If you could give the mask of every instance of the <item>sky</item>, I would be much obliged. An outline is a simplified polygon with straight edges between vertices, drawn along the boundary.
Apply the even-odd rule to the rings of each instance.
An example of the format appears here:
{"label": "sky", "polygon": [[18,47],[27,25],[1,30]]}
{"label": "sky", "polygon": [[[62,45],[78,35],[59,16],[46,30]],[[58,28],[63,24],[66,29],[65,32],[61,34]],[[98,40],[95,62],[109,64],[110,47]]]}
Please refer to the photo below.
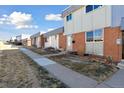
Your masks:
{"label": "sky", "polygon": [[46,32],[62,26],[63,26],[63,21],[61,17],[62,10],[69,6],[65,5],[26,5],[0,5],[0,40],[8,40],[12,37],[15,36],[22,34],[27,34],[31,35],[36,33],[39,32]]}

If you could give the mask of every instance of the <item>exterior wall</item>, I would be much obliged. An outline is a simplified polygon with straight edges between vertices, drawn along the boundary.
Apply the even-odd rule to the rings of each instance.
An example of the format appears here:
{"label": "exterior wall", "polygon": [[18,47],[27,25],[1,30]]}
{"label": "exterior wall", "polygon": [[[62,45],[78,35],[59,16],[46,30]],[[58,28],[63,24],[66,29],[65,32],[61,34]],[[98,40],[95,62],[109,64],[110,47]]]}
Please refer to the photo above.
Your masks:
{"label": "exterior wall", "polygon": [[23,45],[26,46],[31,46],[31,39],[23,39],[22,42]]}
{"label": "exterior wall", "polygon": [[121,33],[120,27],[111,28],[109,27],[110,28],[105,28],[104,31],[104,56],[112,56],[115,61],[120,61],[122,58],[122,45],[120,45],[116,44],[116,41],[119,37],[121,40],[122,35],[121,37],[122,31]]}
{"label": "exterior wall", "polygon": [[59,36],[59,48],[61,49],[62,47],[62,49],[66,50],[66,35],[63,35],[63,33],[60,33]]}
{"label": "exterior wall", "polygon": [[39,36],[40,37],[36,37],[36,44],[35,44],[37,48],[40,48],[41,46],[41,37]]}
{"label": "exterior wall", "polygon": [[59,35],[57,34],[58,35],[54,35],[47,37],[47,42],[45,42],[45,48],[50,47],[59,48]]}
{"label": "exterior wall", "polygon": [[31,46],[31,39],[28,39],[27,42],[27,46]]}
{"label": "exterior wall", "polygon": [[103,55],[104,49],[103,51],[104,47],[104,43],[102,41],[100,42],[86,42],[86,49],[85,53],[97,55],[103,56],[104,54]]}
{"label": "exterior wall", "polygon": [[34,46],[35,44],[34,38],[31,38],[31,45]]}
{"label": "exterior wall", "polygon": [[41,48],[44,48],[45,44],[45,39],[43,35],[39,36],[41,37]]}
{"label": "exterior wall", "polygon": [[113,5],[112,8],[112,21],[111,19],[112,23],[112,27],[115,27],[120,26],[121,20],[123,16],[124,18],[124,5]]}
{"label": "exterior wall", "polygon": [[68,21],[66,21],[66,15],[64,18],[64,32],[65,30],[64,34],[67,35],[75,33],[90,31],[93,31],[91,30],[102,28],[111,26],[111,6],[103,6],[95,10],[88,13],[85,13],[85,7],[83,7],[79,9],[72,13],[72,20]]}
{"label": "exterior wall", "polygon": [[85,53],[85,34],[86,33],[82,32],[80,33],[73,34],[73,41],[75,41],[75,43],[73,43],[73,50],[79,52],[77,53],[81,55]]}

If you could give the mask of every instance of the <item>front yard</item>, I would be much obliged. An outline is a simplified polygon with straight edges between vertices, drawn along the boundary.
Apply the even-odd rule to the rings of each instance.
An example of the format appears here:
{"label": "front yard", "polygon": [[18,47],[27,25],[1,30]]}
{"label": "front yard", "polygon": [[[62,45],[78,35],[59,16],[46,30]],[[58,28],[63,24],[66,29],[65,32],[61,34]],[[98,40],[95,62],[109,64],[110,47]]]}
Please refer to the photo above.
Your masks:
{"label": "front yard", "polygon": [[69,55],[68,54],[64,55],[56,56],[48,57],[48,58],[54,61],[55,61],[60,64],[64,65],[64,66],[73,70],[80,73],[81,74],[85,75],[89,77],[98,81],[99,83],[105,80],[115,73],[118,69],[114,66],[108,65],[105,64],[98,61],[93,61],[88,59],[90,58],[85,57],[81,57],[73,55]]}
{"label": "front yard", "polygon": [[[58,63],[63,65],[68,68],[80,73],[81,74],[85,75],[89,77],[98,81],[99,83],[107,79],[115,73],[118,69],[117,70],[116,66],[112,65],[108,65],[104,64],[104,62],[105,60],[101,58],[98,59],[100,60],[96,59],[98,60],[94,60],[94,57],[86,56],[81,56],[69,54],[65,54],[61,55],[48,57],[50,59]],[[50,53],[47,51],[40,49],[39,49],[32,47],[28,48],[30,47],[27,48],[31,50],[32,50],[32,51],[42,55],[53,54],[51,53]]]}
{"label": "front yard", "polygon": [[55,54],[59,52],[57,51],[56,51],[51,48],[44,50],[40,48],[37,48],[32,46],[28,47],[24,46],[24,48],[26,48],[32,50],[32,51],[37,53],[41,55],[42,55]]}
{"label": "front yard", "polygon": [[0,87],[3,88],[18,88],[16,87],[23,88],[33,88],[40,87],[45,88],[43,87],[48,88],[54,88],[58,87],[61,88],[66,87],[63,83],[56,79],[52,76],[45,70],[41,67],[36,64],[32,60],[22,53],[17,49],[15,50],[4,50],[0,52]]}

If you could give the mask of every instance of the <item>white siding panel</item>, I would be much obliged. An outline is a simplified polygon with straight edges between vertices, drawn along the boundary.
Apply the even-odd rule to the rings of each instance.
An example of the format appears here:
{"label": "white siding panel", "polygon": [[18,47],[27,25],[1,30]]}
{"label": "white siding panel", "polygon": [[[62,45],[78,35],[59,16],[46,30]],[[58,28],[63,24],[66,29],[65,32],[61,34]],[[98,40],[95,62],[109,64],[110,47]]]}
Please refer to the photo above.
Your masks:
{"label": "white siding panel", "polygon": [[96,42],[98,43],[94,43],[94,54],[99,55],[101,55],[102,57],[103,53],[103,42]]}
{"label": "white siding panel", "polygon": [[93,30],[93,25],[92,27],[93,22],[92,19],[93,21],[92,14],[93,13],[89,13],[87,14],[83,14],[82,23],[83,23],[82,26],[82,31],[84,32]]}
{"label": "white siding panel", "polygon": [[106,9],[107,8],[103,7],[99,9],[98,8],[95,12],[94,10],[93,17],[93,29],[97,29],[102,28],[106,26]]}
{"label": "white siding panel", "polygon": [[98,43],[94,42],[87,42],[86,45],[86,53],[91,54],[99,55],[103,55],[103,42],[96,42]]}
{"label": "white siding panel", "polygon": [[59,48],[59,35],[52,35],[54,36],[49,36],[47,40],[49,41],[45,42],[45,48],[50,47]]}
{"label": "white siding panel", "polygon": [[97,29],[107,27],[111,25],[110,21],[111,23],[110,12],[111,14],[110,9],[110,7],[108,6],[104,6],[102,7],[101,8],[94,11],[93,16],[93,29]]}
{"label": "white siding panel", "polygon": [[79,11],[75,11],[75,13],[73,13],[73,22],[74,26],[73,24],[74,29],[74,33],[81,32],[82,30],[82,19],[81,21],[83,13],[81,12],[83,12],[82,9],[77,10]]}
{"label": "white siding panel", "polygon": [[94,51],[93,44],[92,42],[87,42],[86,45],[86,53],[91,54],[93,54],[93,49]]}

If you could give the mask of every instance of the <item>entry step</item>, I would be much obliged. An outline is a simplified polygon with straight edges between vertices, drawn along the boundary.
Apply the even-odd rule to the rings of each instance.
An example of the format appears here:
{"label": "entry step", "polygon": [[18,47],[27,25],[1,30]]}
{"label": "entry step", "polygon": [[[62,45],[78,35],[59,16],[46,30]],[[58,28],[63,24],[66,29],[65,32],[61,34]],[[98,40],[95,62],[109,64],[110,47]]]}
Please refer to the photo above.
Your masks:
{"label": "entry step", "polygon": [[124,69],[124,60],[121,60],[120,64],[119,62],[117,66],[117,67],[121,69]]}

